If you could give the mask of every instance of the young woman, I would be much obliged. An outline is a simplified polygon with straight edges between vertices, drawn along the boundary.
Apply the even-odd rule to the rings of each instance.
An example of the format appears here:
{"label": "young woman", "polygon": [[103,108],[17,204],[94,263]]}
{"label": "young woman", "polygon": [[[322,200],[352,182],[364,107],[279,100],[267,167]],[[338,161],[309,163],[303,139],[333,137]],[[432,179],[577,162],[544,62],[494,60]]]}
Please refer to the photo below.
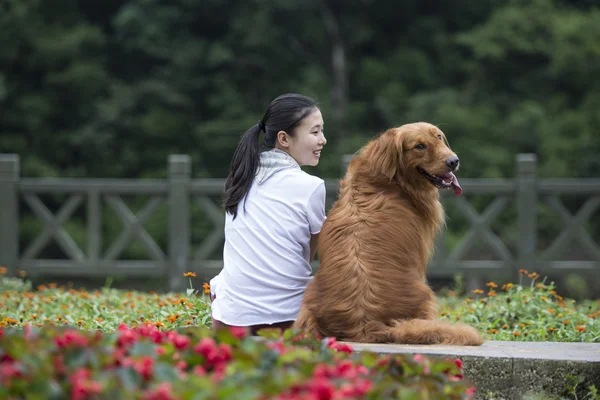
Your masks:
{"label": "young woman", "polygon": [[[301,170],[300,166],[317,166],[325,141],[323,117],[314,100],[298,94],[284,94],[273,100],[260,121],[243,135],[233,156],[229,175],[226,180],[224,204],[226,211],[225,227],[224,268],[210,283],[212,304],[213,329],[230,326],[247,327],[255,334],[257,330],[266,327],[289,328],[297,317],[306,287],[311,277],[311,264],[316,251],[317,236],[325,219],[325,188],[324,181]],[[269,150],[260,152],[259,139],[264,131],[264,144]]]}

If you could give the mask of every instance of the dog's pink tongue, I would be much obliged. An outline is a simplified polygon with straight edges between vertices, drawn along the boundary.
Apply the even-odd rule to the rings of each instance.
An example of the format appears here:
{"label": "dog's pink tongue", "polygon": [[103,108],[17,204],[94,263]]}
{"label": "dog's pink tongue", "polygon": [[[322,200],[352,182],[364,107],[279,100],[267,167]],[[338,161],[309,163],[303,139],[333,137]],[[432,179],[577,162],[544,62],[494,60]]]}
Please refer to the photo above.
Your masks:
{"label": "dog's pink tongue", "polygon": [[452,178],[451,182],[452,188],[456,196],[458,196],[462,194],[462,189],[456,176],[451,172],[449,174],[451,177]]}

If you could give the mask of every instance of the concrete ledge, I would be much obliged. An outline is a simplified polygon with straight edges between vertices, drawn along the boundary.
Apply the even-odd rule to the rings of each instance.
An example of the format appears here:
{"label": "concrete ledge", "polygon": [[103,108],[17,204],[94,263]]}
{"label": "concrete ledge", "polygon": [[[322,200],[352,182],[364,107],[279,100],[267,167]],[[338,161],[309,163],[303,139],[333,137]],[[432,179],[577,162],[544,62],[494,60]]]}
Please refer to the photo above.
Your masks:
{"label": "concrete ledge", "polygon": [[[370,351],[382,354],[402,353],[407,354],[421,354],[433,357],[445,357],[460,358],[463,362],[465,375],[477,388],[475,399],[502,399],[519,400],[531,395],[545,393],[544,400],[563,395],[567,385],[573,383],[568,379],[567,374],[584,379],[578,386],[578,397],[582,398],[581,394],[587,393],[587,388],[592,384],[600,389],[600,343],[527,342],[489,341],[478,347],[464,346],[422,345],[368,344],[348,342],[355,351]],[[486,394],[491,393],[491,398]]]}

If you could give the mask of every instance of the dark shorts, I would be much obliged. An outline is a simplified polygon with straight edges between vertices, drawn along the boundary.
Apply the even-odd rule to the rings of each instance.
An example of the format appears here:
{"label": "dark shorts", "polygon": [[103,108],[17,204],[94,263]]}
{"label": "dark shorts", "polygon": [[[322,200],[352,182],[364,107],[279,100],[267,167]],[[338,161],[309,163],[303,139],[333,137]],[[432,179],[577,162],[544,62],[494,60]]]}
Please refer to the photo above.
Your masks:
{"label": "dark shorts", "polygon": [[[282,331],[288,329],[293,325],[294,321],[286,321],[270,324],[262,324],[243,327],[239,326],[234,326],[226,324],[213,318],[211,313],[212,326],[214,330],[233,327],[238,328],[246,328],[250,329],[251,334],[255,336],[260,329],[271,328],[278,328],[282,330]],[[217,296],[211,293],[210,296],[212,302]]]}

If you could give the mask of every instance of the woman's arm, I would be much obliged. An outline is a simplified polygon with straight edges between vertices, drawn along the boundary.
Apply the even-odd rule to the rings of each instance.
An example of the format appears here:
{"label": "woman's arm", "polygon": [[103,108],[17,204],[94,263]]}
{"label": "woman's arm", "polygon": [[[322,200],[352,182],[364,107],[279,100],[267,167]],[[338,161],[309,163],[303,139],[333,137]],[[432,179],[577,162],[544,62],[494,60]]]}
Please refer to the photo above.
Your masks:
{"label": "woman's arm", "polygon": [[314,259],[317,248],[318,236],[320,235],[317,233],[318,234],[313,234],[311,235],[310,244],[310,262],[312,263]]}

